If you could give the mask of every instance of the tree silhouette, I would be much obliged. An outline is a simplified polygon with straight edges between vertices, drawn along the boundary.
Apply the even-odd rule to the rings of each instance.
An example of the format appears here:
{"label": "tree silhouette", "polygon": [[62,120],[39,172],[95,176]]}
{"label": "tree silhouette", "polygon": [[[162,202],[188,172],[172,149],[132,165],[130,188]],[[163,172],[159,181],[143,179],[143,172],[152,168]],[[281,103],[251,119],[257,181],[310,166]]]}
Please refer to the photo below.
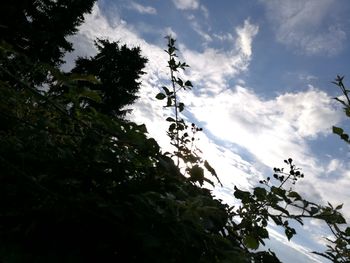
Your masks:
{"label": "tree silhouette", "polygon": [[1,39],[25,54],[29,55],[33,61],[38,60],[42,62],[48,63],[56,65],[62,62],[62,57],[66,51],[72,51],[72,44],[65,38],[77,32],[77,28],[83,21],[83,15],[91,11],[93,5],[96,0],[61,0],[57,1],[51,0],[12,0],[10,1],[1,1],[0,6],[0,31]]}
{"label": "tree silhouette", "polygon": [[90,74],[95,76],[100,82],[100,84],[92,84],[88,82],[83,82],[83,84],[88,85],[91,89],[99,92],[102,99],[102,103],[94,106],[102,112],[109,115],[114,115],[123,116],[128,111],[122,108],[131,104],[138,98],[136,94],[140,87],[139,77],[144,73],[142,70],[145,66],[147,59],[141,56],[139,47],[129,48],[125,45],[120,46],[117,42],[111,42],[107,40],[102,40],[100,39],[94,42],[98,50],[98,54],[90,58],[80,58],[76,61],[76,65],[72,72],[82,74]]}

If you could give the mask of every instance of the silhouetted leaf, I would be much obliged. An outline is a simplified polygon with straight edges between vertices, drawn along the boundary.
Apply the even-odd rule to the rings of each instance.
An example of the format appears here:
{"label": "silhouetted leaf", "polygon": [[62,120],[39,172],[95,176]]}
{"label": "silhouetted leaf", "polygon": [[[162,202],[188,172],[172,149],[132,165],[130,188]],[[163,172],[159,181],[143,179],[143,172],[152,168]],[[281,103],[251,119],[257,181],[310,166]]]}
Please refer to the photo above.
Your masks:
{"label": "silhouetted leaf", "polygon": [[258,240],[254,237],[250,235],[248,235],[244,237],[243,241],[247,248],[253,249],[254,250],[258,249],[259,245],[259,244]]}
{"label": "silhouetted leaf", "polygon": [[179,112],[182,112],[183,111],[185,106],[183,105],[185,104],[180,102],[178,106],[179,110]]}
{"label": "silhouetted leaf", "polygon": [[156,97],[158,100],[162,100],[167,97],[166,96],[166,95],[162,93],[158,93],[156,96]]}

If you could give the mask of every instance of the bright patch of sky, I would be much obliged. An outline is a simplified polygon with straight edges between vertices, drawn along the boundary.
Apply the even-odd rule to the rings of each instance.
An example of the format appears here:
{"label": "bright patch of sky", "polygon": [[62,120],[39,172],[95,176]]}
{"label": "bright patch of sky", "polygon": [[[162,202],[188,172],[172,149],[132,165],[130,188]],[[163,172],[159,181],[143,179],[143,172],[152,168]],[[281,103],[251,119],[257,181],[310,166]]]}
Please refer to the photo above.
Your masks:
{"label": "bright patch of sky", "polygon": [[[285,158],[292,157],[307,176],[296,189],[313,201],[321,202],[344,203],[344,214],[350,219],[350,195],[349,148],[330,132],[332,125],[346,126],[341,108],[332,98],[339,95],[338,90],[330,83],[337,74],[348,74],[350,23],[348,16],[350,4],[347,0],[271,0],[249,1],[244,0],[228,1],[191,0],[153,1],[100,0],[79,30],[78,34],[70,38],[76,50],[67,56],[66,70],[72,67],[75,56],[92,56],[96,51],[92,43],[96,37],[106,38],[133,46],[140,46],[143,53],[149,60],[140,93],[140,97],[130,118],[147,125],[150,135],[156,137],[163,147],[170,147],[166,134],[167,124],[163,119],[171,113],[163,111],[163,104],[154,98],[162,85],[168,85],[169,74],[166,66],[167,56],[163,50],[166,44],[164,37],[169,34],[176,36],[181,58],[192,67],[184,75],[194,83],[194,90],[183,93],[180,97],[186,104],[185,119],[198,124],[205,129],[198,143],[205,156],[218,172],[225,187],[214,190],[218,197],[229,203],[234,202],[232,196],[234,185],[247,189],[256,185],[263,178],[272,174],[272,167],[280,166]],[[278,230],[271,226],[271,240],[269,244],[284,262],[325,262],[320,258],[308,252],[315,250],[324,251],[322,236],[327,235],[324,225],[312,221],[306,223],[306,227],[297,229],[298,236],[289,243]]]}

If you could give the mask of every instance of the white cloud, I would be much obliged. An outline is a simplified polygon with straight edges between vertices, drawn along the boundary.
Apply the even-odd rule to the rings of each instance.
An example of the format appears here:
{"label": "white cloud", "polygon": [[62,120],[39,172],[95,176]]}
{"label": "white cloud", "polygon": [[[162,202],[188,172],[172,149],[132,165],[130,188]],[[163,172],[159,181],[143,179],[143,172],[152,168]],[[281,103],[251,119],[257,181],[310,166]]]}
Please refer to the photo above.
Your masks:
{"label": "white cloud", "polygon": [[204,42],[210,42],[212,41],[212,37],[202,29],[202,27],[198,21],[197,21],[195,16],[194,15],[190,15],[186,17],[188,19],[191,26],[194,31],[206,41]]}
{"label": "white cloud", "polygon": [[236,33],[236,43],[232,43],[232,48],[228,51],[219,50],[208,47],[203,52],[199,52],[189,49],[185,46],[181,44],[180,49],[186,62],[191,66],[189,75],[190,79],[196,82],[201,86],[205,87],[207,93],[209,89],[213,95],[220,92],[225,88],[227,80],[234,77],[241,72],[247,70],[252,55],[251,48],[252,40],[258,32],[258,26],[252,24],[246,19],[243,26],[239,26],[235,29]]}
{"label": "white cloud", "polygon": [[[292,240],[288,241],[286,237],[274,229],[270,227],[269,232],[272,238],[269,240],[267,242],[268,247],[272,247],[273,251],[276,251],[278,258],[284,262],[295,262],[316,263],[321,263],[323,262],[322,258],[316,255],[311,253],[311,250],[304,246],[298,244]],[[282,245],[286,249],[280,249]]]}
{"label": "white cloud", "polygon": [[253,37],[257,34],[259,29],[258,26],[254,25],[249,22],[249,20],[245,20],[244,22],[244,26],[236,28],[236,32],[238,36],[236,43],[237,48],[243,52],[243,54],[249,57],[252,55],[252,43]]}
{"label": "white cloud", "polygon": [[170,36],[174,39],[177,39],[177,33],[170,27],[166,27],[163,31],[162,35],[169,36]]}
{"label": "white cloud", "polygon": [[278,41],[290,47],[295,48],[303,53],[311,55],[318,54],[323,54],[334,55],[340,52],[343,48],[346,37],[346,34],[339,25],[330,18],[333,8],[331,7],[336,4],[335,0],[261,0],[265,5],[267,9],[267,13],[268,17],[272,22],[276,32],[276,37]]}
{"label": "white cloud", "polygon": [[131,1],[129,7],[129,8],[134,10],[142,14],[148,14],[153,15],[157,14],[157,10],[153,7],[149,6],[145,6],[135,2]]}
{"label": "white cloud", "polygon": [[234,39],[233,35],[230,33],[214,33],[213,36],[214,37],[219,40],[222,41],[233,41]]}
{"label": "white cloud", "polygon": [[174,5],[175,3],[176,8],[183,10],[194,9],[198,9],[199,7],[199,0],[173,0]]}
{"label": "white cloud", "polygon": [[209,11],[206,6],[202,5],[200,5],[200,9],[202,12],[205,18],[208,19],[209,17]]}
{"label": "white cloud", "polygon": [[279,96],[276,100],[276,107],[282,110],[283,118],[289,121],[296,131],[301,137],[314,137],[320,133],[326,134],[330,132],[331,125],[339,122],[341,117],[340,113],[335,110],[331,105],[332,100],[326,93],[309,86],[308,92],[298,93],[287,93],[282,96]]}
{"label": "white cloud", "polygon": [[193,100],[195,117],[199,120],[206,123],[206,128],[222,140],[229,141],[247,149],[250,153],[254,154],[257,159],[268,167],[272,167],[282,159],[289,157],[285,155],[295,156],[297,160],[304,161],[310,168],[310,160],[313,167],[315,161],[308,148],[306,139],[330,132],[330,127],[340,120],[340,114],[331,107],[331,99],[325,93],[315,89],[310,89],[305,92],[301,92],[293,94],[284,94],[270,100],[263,100],[247,88],[238,86],[231,90],[227,89],[216,95],[215,97],[209,96],[194,97]]}
{"label": "white cloud", "polygon": [[342,167],[343,167],[343,166],[340,160],[336,159],[332,159],[329,163],[327,167],[327,171],[325,172],[330,173],[331,173]]}

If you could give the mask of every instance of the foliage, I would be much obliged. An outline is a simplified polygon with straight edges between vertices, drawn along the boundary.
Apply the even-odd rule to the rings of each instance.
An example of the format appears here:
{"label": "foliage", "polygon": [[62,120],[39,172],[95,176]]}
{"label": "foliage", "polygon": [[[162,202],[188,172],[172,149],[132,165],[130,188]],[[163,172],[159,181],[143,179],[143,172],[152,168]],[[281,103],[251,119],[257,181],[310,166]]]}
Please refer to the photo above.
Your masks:
{"label": "foliage", "polygon": [[124,116],[127,111],[122,108],[133,103],[137,98],[136,94],[141,86],[138,80],[143,73],[142,68],[143,69],[147,60],[140,55],[140,49],[137,47],[130,49],[125,45],[119,46],[118,42],[112,42],[100,39],[94,42],[98,50],[98,54],[90,58],[78,58],[76,65],[72,72],[78,74],[93,75],[99,80],[98,84],[87,82],[80,82],[80,85],[88,87],[93,90],[98,91],[101,97],[101,103],[93,104],[90,102],[96,109],[108,115],[113,115]]}
{"label": "foliage", "polygon": [[[328,242],[327,249],[324,253],[314,252],[334,262],[350,262],[350,227],[345,227],[339,224],[339,222],[327,222],[329,228],[333,234],[333,238],[325,238]],[[333,83],[341,90],[342,98],[333,98],[337,101],[342,105],[346,116],[350,118],[350,105],[349,90],[345,86],[343,82],[344,76],[340,76],[338,75]],[[350,143],[348,134],[344,132],[343,128],[333,126],[333,133],[337,134],[341,139],[347,143]],[[339,205],[339,206],[334,209],[338,210],[341,209],[343,205]]]}
{"label": "foliage", "polygon": [[[268,177],[264,180],[260,181],[262,187],[255,187],[252,192],[242,191],[236,187],[234,194],[236,198],[241,200],[242,205],[233,211],[233,217],[237,217],[241,220],[233,225],[233,229],[238,231],[243,243],[248,247],[256,250],[260,244],[264,245],[264,239],[269,238],[268,227],[268,223],[272,222],[276,225],[282,227],[289,241],[296,233],[290,221],[295,221],[302,225],[305,218],[310,218],[322,220],[329,226],[335,226],[339,224],[345,224],[346,222],[340,211],[342,204],[334,208],[331,204],[324,206],[311,202],[305,199],[298,193],[293,190],[291,186],[304,176],[298,168],[293,164],[293,160],[290,158],[284,161],[288,166],[287,173],[284,168],[274,168],[274,173],[272,178]],[[289,188],[285,187],[289,184]]]}
{"label": "foliage", "polygon": [[[347,117],[350,117],[350,104],[349,91],[345,86],[343,82],[344,77],[341,77],[338,75],[334,82],[331,83],[335,84],[341,90],[342,94],[344,97],[344,99],[341,99],[337,97],[333,98],[337,101],[342,105],[345,113]],[[333,133],[334,133],[340,136],[341,139],[348,143],[350,143],[349,136],[346,132],[345,134],[343,129],[339,127],[333,126]]]}
{"label": "foliage", "polygon": [[204,168],[221,183],[215,171],[208,162],[207,160],[203,160],[200,156],[201,151],[195,145],[196,133],[204,129],[197,127],[195,123],[187,124],[181,116],[181,113],[184,111],[185,107],[184,103],[179,101],[178,92],[181,90],[190,90],[193,86],[190,80],[183,81],[178,75],[180,70],[184,70],[189,66],[184,62],[178,61],[176,53],[177,49],[175,45],[175,41],[171,36],[167,36],[168,41],[167,50],[164,51],[169,55],[168,64],[170,73],[171,89],[165,86],[162,87],[163,91],[157,94],[156,97],[159,100],[166,100],[166,105],[163,107],[169,107],[174,109],[174,117],[167,117],[166,120],[170,123],[167,133],[175,150],[171,157],[176,157],[177,167],[180,167],[180,160],[185,164],[185,173],[189,175],[189,180],[194,183],[198,182],[202,186],[204,182],[206,182],[214,186],[213,182],[205,177]]}
{"label": "foliage", "polygon": [[97,0],[62,0],[58,1],[50,0],[12,0],[10,1],[1,1],[0,6],[0,31],[1,39],[5,41],[15,49],[31,57],[33,62],[39,61],[56,65],[62,62],[62,58],[65,52],[72,51],[72,44],[67,41],[66,37],[77,32],[77,28],[83,21],[83,17],[84,13],[90,12],[94,3]]}

